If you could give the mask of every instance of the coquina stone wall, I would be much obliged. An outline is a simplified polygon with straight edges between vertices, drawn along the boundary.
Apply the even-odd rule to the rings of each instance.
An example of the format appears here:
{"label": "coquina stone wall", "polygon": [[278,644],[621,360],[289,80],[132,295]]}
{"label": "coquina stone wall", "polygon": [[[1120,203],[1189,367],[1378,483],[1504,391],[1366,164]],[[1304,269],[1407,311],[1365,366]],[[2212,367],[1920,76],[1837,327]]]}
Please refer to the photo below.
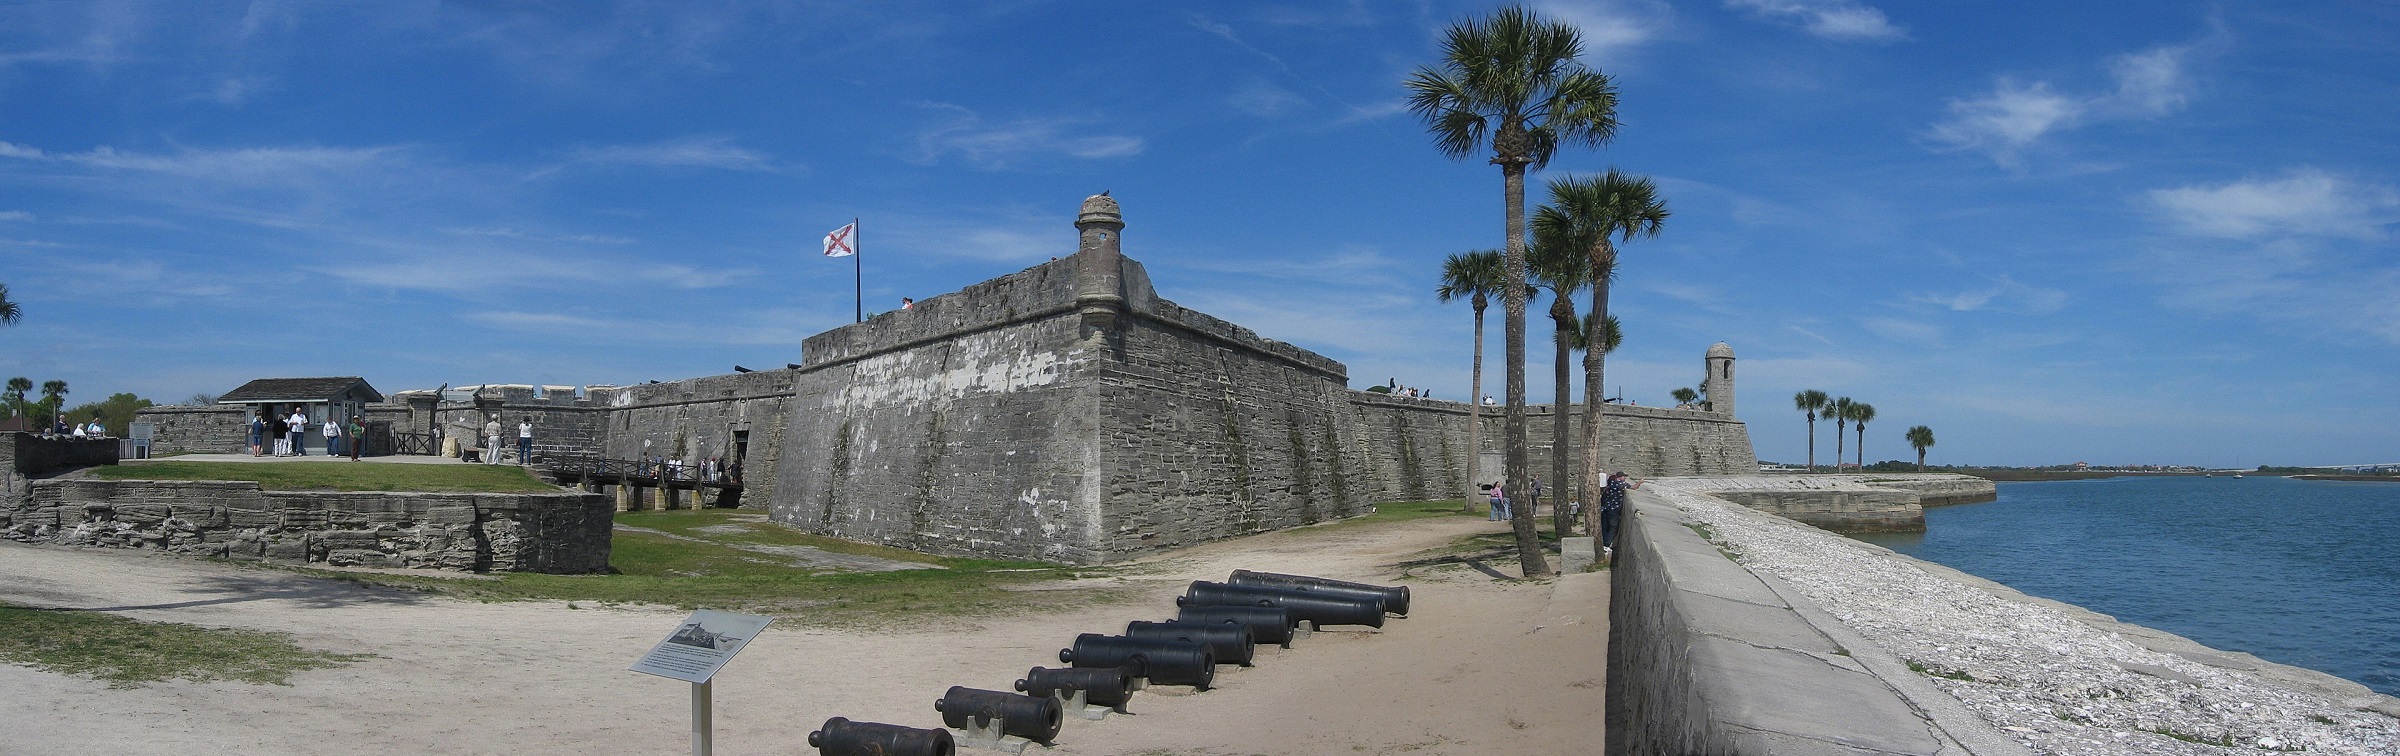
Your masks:
{"label": "coquina stone wall", "polygon": [[29,496],[33,480],[58,471],[90,466],[118,464],[120,448],[117,439],[88,439],[43,437],[21,432],[0,433],[0,506]]}
{"label": "coquina stone wall", "polygon": [[448,570],[595,573],[607,570],[614,505],[601,495],[562,492],[525,494],[263,491],[252,482],[61,479],[34,482],[31,497],[0,511],[0,535],[22,542],[156,550],[195,555],[346,566],[439,568]]}

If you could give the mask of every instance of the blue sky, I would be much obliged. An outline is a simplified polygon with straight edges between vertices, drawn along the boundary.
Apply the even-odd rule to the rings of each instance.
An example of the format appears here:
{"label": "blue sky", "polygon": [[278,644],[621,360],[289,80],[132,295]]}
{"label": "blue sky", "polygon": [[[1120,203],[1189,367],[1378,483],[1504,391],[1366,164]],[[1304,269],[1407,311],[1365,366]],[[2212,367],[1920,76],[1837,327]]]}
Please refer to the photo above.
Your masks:
{"label": "blue sky", "polygon": [[[386,390],[482,382],[635,383],[796,362],[803,337],[850,320],[850,268],[816,255],[822,233],[862,216],[869,310],[947,291],[1071,252],[1076,202],[1106,188],[1125,203],[1128,245],[1167,297],[1347,362],[1355,387],[1396,379],[1453,398],[1467,395],[1470,311],[1430,298],[1444,255],[1501,243],[1498,169],[1441,157],[1401,102],[1401,78],[1433,57],[1442,26],[1495,5],[1445,3],[261,3],[0,3],[0,277],[27,315],[0,335],[0,374],[69,380],[77,402],[124,390],[168,401],[263,376],[361,374]],[[1741,410],[1763,459],[1799,460],[1805,427],[1787,397],[1810,387],[1876,404],[1868,455],[1901,459],[1908,425],[1935,428],[1934,462],[2283,464],[2400,461],[2400,5],[2385,3],[2049,3],[1762,0],[1559,2],[1535,7],[1585,30],[1588,63],[1617,77],[1623,129],[1606,149],[1565,151],[1535,179],[1618,167],[1657,178],[1674,214],[1660,238],[1630,244],[1612,306],[1628,333],[1608,381],[1645,405],[1698,381],[1703,348],[1724,339],[1741,355]],[[1536,321],[1532,391],[1548,396],[1546,326]]]}

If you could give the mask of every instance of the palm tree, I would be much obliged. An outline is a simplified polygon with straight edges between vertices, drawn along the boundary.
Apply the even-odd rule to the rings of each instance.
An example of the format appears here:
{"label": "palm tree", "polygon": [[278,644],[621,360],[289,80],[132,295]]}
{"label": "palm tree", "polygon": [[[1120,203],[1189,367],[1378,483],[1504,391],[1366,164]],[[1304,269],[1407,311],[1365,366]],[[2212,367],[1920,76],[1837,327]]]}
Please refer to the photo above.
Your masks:
{"label": "palm tree", "polygon": [[[1554,325],[1554,393],[1550,490],[1556,503],[1569,500],[1572,493],[1568,486],[1570,418],[1573,383],[1570,373],[1570,357],[1576,349],[1583,321],[1575,313],[1574,294],[1589,285],[1589,270],[1580,251],[1539,234],[1538,229],[1530,260],[1532,277],[1553,294],[1549,313]],[[1564,506],[1555,506],[1553,512],[1554,531],[1563,535],[1570,532],[1569,512]],[[1585,427],[1591,427],[1587,409]]]}
{"label": "palm tree", "polygon": [[1621,346],[1622,340],[1621,322],[1614,316],[1609,316],[1603,321],[1599,320],[1596,313],[1586,313],[1571,336],[1573,349],[1580,351],[1589,349],[1596,322],[1603,354],[1611,353]]}
{"label": "palm tree", "polygon": [[32,390],[34,385],[30,379],[22,376],[8,379],[5,385],[5,392],[0,394],[0,401],[5,401],[12,416],[24,416],[28,413],[24,401],[28,391]]}
{"label": "palm tree", "polygon": [[1794,397],[1795,408],[1806,413],[1808,429],[1808,470],[1814,473],[1814,431],[1813,426],[1819,417],[1819,413],[1826,410],[1831,401],[1830,397],[1823,391],[1811,389],[1796,393]]}
{"label": "palm tree", "polygon": [[1840,472],[1840,463],[1843,456],[1844,432],[1854,403],[1852,399],[1846,396],[1837,398],[1828,403],[1822,413],[1824,417],[1835,419],[1837,424],[1836,439],[1837,443],[1836,464],[1836,473]]}
{"label": "palm tree", "polygon": [[1872,405],[1864,403],[1854,403],[1850,409],[1850,419],[1853,423],[1858,435],[1856,449],[1859,467],[1863,472],[1864,466],[1863,439],[1868,422],[1874,418],[1875,411]]}
{"label": "palm tree", "polygon": [[0,284],[0,326],[13,326],[21,320],[22,312],[21,306],[9,298],[6,284]]}
{"label": "palm tree", "polygon": [[1494,249],[1451,254],[1444,262],[1441,284],[1435,293],[1439,301],[1448,302],[1462,297],[1469,298],[1475,321],[1473,370],[1471,382],[1468,451],[1465,472],[1467,511],[1474,511],[1475,487],[1480,483],[1481,379],[1485,314],[1491,294],[1496,293],[1506,284],[1506,274],[1502,271],[1503,255]]}
{"label": "palm tree", "polygon": [[[1506,400],[1504,431],[1505,481],[1511,491],[1521,490],[1527,474],[1524,374],[1525,288],[1524,177],[1527,170],[1545,166],[1562,142],[1599,146],[1612,138],[1618,125],[1615,110],[1617,95],[1607,75],[1578,63],[1582,49],[1579,31],[1571,24],[1545,21],[1524,7],[1507,7],[1486,18],[1458,22],[1445,31],[1440,65],[1420,67],[1406,80],[1410,109],[1425,121],[1439,149],[1454,160],[1472,157],[1487,143],[1504,179],[1504,336]],[[1521,510],[1513,522],[1524,577],[1546,576],[1551,573],[1536,536],[1530,511]]]}
{"label": "palm tree", "polygon": [[1700,395],[1697,391],[1689,387],[1680,387],[1670,392],[1671,397],[1675,399],[1680,405],[1688,405],[1697,401]]}
{"label": "palm tree", "polygon": [[[1650,178],[1628,175],[1613,168],[1598,176],[1556,179],[1549,183],[1551,202],[1536,210],[1532,221],[1537,239],[1548,238],[1550,244],[1581,253],[1591,291],[1591,313],[1605,320],[1614,319],[1608,313],[1610,287],[1618,268],[1617,243],[1658,235],[1669,213]],[[1585,352],[1585,424],[1580,451],[1580,477],[1583,489],[1578,501],[1594,501],[1598,492],[1603,402],[1605,353]]]}
{"label": "palm tree", "polygon": [[1905,434],[1906,441],[1915,449],[1918,459],[1919,472],[1925,472],[1925,458],[1927,449],[1935,445],[1935,439],[1932,431],[1928,426],[1920,425],[1909,428]]}
{"label": "palm tree", "polygon": [[42,418],[46,420],[53,418],[63,407],[64,398],[68,393],[68,384],[62,380],[51,380],[43,382],[41,389],[44,406]]}

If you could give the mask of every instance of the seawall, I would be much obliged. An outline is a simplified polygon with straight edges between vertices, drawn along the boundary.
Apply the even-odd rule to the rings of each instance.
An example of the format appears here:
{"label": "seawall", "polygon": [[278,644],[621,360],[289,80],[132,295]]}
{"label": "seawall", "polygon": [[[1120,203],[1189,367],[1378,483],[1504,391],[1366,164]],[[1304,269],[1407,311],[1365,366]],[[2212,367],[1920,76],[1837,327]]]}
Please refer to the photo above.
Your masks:
{"label": "seawall", "polygon": [[2269,663],[2019,592],[1718,498],[1692,481],[1661,480],[1635,493],[1620,540],[1612,589],[1607,751],[1612,754],[1742,753],[2187,753],[2196,741],[2235,748],[2345,753],[2391,753],[2400,748],[2400,702],[2330,675]]}
{"label": "seawall", "polygon": [[1859,475],[1757,475],[1676,479],[1672,485],[1835,532],[1852,533],[1923,531],[1923,506],[1995,500],[1997,487],[1989,480],[1956,474],[1863,474]]}

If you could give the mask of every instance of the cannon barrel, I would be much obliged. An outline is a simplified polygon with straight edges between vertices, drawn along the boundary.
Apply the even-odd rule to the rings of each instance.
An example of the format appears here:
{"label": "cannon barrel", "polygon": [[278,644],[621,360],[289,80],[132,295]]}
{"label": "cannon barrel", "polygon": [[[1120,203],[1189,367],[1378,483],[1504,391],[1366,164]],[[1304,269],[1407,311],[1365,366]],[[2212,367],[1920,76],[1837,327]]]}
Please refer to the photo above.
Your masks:
{"label": "cannon barrel", "polygon": [[1063,723],[1063,709],[1056,698],[953,686],[935,704],[936,711],[941,713],[945,724],[951,728],[967,729],[970,723],[978,727],[990,727],[993,719],[1002,721],[1002,733],[1048,744],[1056,737]]}
{"label": "cannon barrel", "polygon": [[1232,624],[1246,628],[1256,643],[1272,643],[1288,647],[1292,639],[1293,622],[1288,611],[1278,607],[1244,606],[1186,606],[1179,608],[1177,621]]}
{"label": "cannon barrel", "polygon": [[1230,624],[1217,623],[1161,622],[1132,621],[1128,624],[1124,636],[1138,639],[1178,639],[1202,642],[1210,647],[1217,662],[1251,666],[1255,651],[1255,642],[1246,628]]}
{"label": "cannon barrel", "polygon": [[1213,681],[1216,661],[1208,645],[1194,641],[1165,639],[1150,640],[1086,633],[1078,636],[1072,648],[1060,650],[1059,659],[1078,667],[1123,667],[1154,684],[1169,685],[1188,685],[1205,690]]}
{"label": "cannon barrel", "polygon": [[1377,598],[1381,599],[1384,610],[1390,613],[1405,616],[1409,613],[1410,591],[1407,586],[1381,586],[1300,575],[1248,571],[1236,569],[1226,580],[1226,584],[1289,588],[1330,595]]}
{"label": "cannon barrel", "polygon": [[1134,688],[1135,674],[1122,667],[1092,668],[1063,668],[1053,669],[1036,666],[1030,669],[1026,677],[1015,682],[1015,689],[1031,695],[1057,697],[1079,690],[1085,692],[1085,701],[1090,704],[1113,707],[1127,703]]}
{"label": "cannon barrel", "polygon": [[854,722],[842,717],[829,718],[817,731],[810,733],[807,738],[808,745],[817,749],[820,756],[953,756],[955,747],[952,735],[945,729],[922,729],[882,723]]}
{"label": "cannon barrel", "polygon": [[1287,610],[1293,621],[1308,621],[1319,627],[1330,625],[1362,625],[1380,628],[1384,621],[1385,613],[1381,600],[1344,597],[1286,589],[1255,586],[1237,586],[1194,580],[1184,596],[1177,599],[1179,606],[1210,605],[1243,605],[1280,607]]}

